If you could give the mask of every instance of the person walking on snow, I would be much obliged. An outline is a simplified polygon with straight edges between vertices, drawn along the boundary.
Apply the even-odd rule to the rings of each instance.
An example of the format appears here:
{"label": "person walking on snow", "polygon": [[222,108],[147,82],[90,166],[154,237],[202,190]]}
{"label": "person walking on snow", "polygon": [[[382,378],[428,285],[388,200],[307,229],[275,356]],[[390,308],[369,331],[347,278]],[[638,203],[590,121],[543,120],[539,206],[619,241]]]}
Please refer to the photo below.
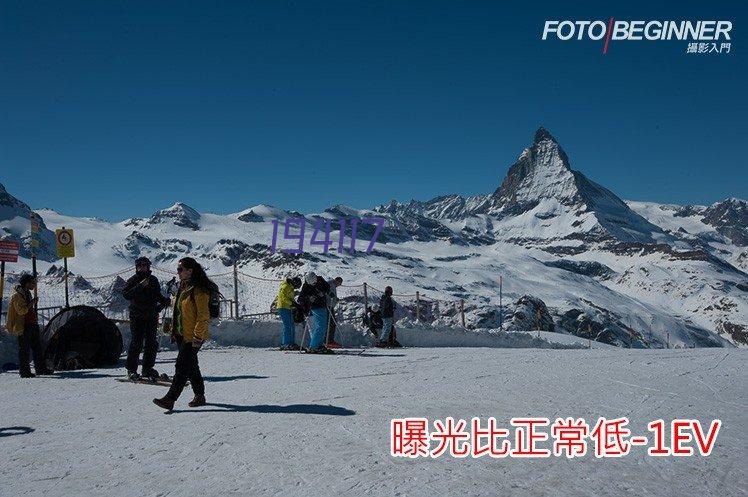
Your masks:
{"label": "person walking on snow", "polygon": [[301,348],[295,342],[295,325],[292,310],[297,305],[294,299],[294,290],[301,287],[301,280],[298,276],[291,278],[287,278],[281,283],[279,291],[275,301],[275,306],[282,323],[281,345],[280,350],[298,350]]}
{"label": "person walking on snow", "polygon": [[341,277],[337,277],[327,281],[330,288],[328,295],[328,299],[327,303],[328,309],[328,324],[326,336],[326,347],[329,349],[341,348],[341,344],[335,341],[335,332],[337,328],[336,316],[335,311],[335,307],[338,301],[337,292],[337,287],[341,286],[343,281]]}
{"label": "person walking on snow", "polygon": [[171,333],[178,347],[178,353],[175,366],[175,372],[170,389],[163,398],[152,400],[155,404],[167,410],[173,409],[174,404],[181,394],[188,379],[195,395],[192,401],[187,404],[191,407],[198,407],[206,404],[204,382],[199,366],[198,353],[203,343],[210,338],[209,330],[210,308],[210,293],[217,287],[208,277],[199,263],[192,258],[186,257],[179,261],[177,269],[180,282],[173,309],[173,326]]}
{"label": "person walking on snow", "polygon": [[30,363],[30,354],[33,355],[34,367],[37,374],[50,374],[51,372],[46,369],[39,339],[39,330],[36,307],[39,298],[31,296],[36,284],[36,279],[34,275],[24,273],[20,278],[19,283],[15,288],[9,304],[6,325],[8,332],[18,337],[19,353],[19,373],[22,378],[32,378],[37,376],[31,372]]}
{"label": "person walking on snow", "polygon": [[142,377],[137,373],[138,359],[143,350],[142,376],[152,379],[158,378],[159,374],[154,368],[158,347],[157,337],[158,317],[161,310],[169,305],[170,300],[162,295],[159,281],[151,272],[151,264],[149,258],[141,257],[135,260],[136,274],[128,279],[121,294],[129,301],[129,312],[131,336],[126,363],[126,367],[130,380],[137,381]]}
{"label": "person walking on snow", "polygon": [[381,298],[379,306],[381,310],[383,324],[381,336],[377,345],[381,347],[388,347],[391,332],[393,327],[394,315],[394,311],[396,304],[392,298],[393,290],[391,286],[387,286],[384,293]]}
{"label": "person walking on snow", "polygon": [[306,309],[310,310],[313,321],[313,328],[310,334],[310,343],[306,353],[331,354],[334,352],[323,345],[328,322],[327,298],[330,287],[328,283],[321,276],[317,276],[313,271],[306,274],[304,284],[301,289],[299,297],[299,302]]}

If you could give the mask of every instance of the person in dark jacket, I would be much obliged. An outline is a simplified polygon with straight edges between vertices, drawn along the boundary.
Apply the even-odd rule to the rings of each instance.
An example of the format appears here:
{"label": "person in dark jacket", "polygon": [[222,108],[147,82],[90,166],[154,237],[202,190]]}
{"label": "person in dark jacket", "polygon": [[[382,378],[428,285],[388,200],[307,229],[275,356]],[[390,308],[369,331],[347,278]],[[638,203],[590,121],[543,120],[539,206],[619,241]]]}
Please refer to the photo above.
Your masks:
{"label": "person in dark jacket", "polygon": [[393,328],[395,303],[392,298],[393,290],[391,286],[387,286],[384,293],[381,298],[379,306],[381,311],[383,324],[382,331],[378,345],[384,347],[389,346],[390,335]]}
{"label": "person in dark jacket", "polygon": [[325,334],[327,330],[328,320],[327,300],[330,287],[326,280],[312,272],[306,274],[304,284],[301,289],[298,299],[299,304],[303,306],[305,310],[309,310],[313,319],[313,328],[310,334],[310,342],[309,347],[306,351],[309,353],[329,354],[334,353],[324,345]]}
{"label": "person in dark jacket", "polygon": [[327,281],[329,286],[328,297],[328,323],[325,342],[325,346],[329,349],[341,348],[341,344],[335,340],[335,334],[337,327],[337,323],[335,310],[338,300],[337,289],[343,282],[342,277],[337,277]]}
{"label": "person in dark jacket", "polygon": [[158,279],[151,272],[150,260],[144,256],[136,260],[136,274],[127,281],[123,290],[123,296],[130,302],[129,309],[131,337],[127,357],[126,366],[129,378],[135,381],[141,378],[137,371],[138,362],[141,351],[143,351],[142,376],[153,379],[158,378],[159,374],[154,368],[158,348],[157,335],[158,316],[160,311],[170,303],[169,299],[162,295]]}

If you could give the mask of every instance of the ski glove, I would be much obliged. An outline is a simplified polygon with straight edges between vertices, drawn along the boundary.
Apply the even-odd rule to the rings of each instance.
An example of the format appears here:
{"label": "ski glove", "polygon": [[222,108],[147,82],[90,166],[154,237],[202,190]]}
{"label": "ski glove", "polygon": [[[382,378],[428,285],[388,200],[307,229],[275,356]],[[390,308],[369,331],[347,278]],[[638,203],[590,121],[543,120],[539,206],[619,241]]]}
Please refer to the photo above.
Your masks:
{"label": "ski glove", "polygon": [[203,344],[204,343],[203,340],[200,340],[196,338],[192,341],[192,347],[195,349],[199,350]]}

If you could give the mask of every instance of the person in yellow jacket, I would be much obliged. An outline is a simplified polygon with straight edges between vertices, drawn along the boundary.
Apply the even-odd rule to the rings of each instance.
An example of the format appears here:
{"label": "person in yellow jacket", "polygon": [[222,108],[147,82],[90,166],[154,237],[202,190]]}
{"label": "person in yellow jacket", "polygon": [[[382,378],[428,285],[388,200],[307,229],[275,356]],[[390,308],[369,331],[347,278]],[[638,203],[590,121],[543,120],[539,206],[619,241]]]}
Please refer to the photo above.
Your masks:
{"label": "person in yellow jacket", "polygon": [[287,278],[281,283],[279,291],[275,301],[275,305],[276,311],[282,322],[281,345],[280,350],[300,350],[299,345],[295,343],[295,325],[292,310],[296,305],[294,290],[301,286],[301,280],[298,276],[291,278]]}
{"label": "person in yellow jacket", "polygon": [[19,284],[15,287],[9,304],[6,324],[7,332],[18,337],[19,351],[19,373],[22,378],[32,378],[37,376],[31,372],[30,361],[30,356],[33,355],[34,366],[37,374],[48,374],[42,355],[39,337],[39,330],[36,309],[37,298],[33,297],[32,293],[36,285],[36,279],[33,275],[25,273],[19,278]]}
{"label": "person in yellow jacket", "polygon": [[203,343],[210,338],[209,329],[210,312],[209,307],[211,290],[216,286],[208,277],[200,264],[192,258],[187,257],[180,260],[177,267],[180,284],[174,302],[171,334],[179,349],[175,366],[175,372],[170,389],[163,398],[153,400],[154,404],[171,411],[189,379],[195,396],[188,406],[193,407],[206,405],[204,382],[200,369],[197,355]]}

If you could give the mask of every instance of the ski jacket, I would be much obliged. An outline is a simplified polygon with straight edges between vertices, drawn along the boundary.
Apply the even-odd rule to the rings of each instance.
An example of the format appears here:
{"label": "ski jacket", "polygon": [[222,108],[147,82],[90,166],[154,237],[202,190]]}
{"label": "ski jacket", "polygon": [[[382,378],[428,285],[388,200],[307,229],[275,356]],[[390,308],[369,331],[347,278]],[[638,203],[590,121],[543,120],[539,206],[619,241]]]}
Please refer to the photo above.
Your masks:
{"label": "ski jacket", "polygon": [[173,316],[178,316],[180,322],[176,324],[174,329],[180,332],[185,342],[192,342],[196,340],[206,341],[210,338],[209,327],[210,313],[209,308],[210,294],[207,290],[193,286],[189,286],[178,293],[178,297],[175,300]]}
{"label": "ski jacket", "polygon": [[292,309],[294,302],[294,289],[288,279],[286,279],[281,283],[278,295],[277,295],[275,303],[277,309]]}
{"label": "ski jacket", "polygon": [[380,311],[383,318],[392,318],[394,315],[394,310],[395,304],[391,296],[386,294],[383,294],[380,300]]}
{"label": "ski jacket", "polygon": [[302,287],[299,297],[299,303],[303,305],[307,309],[312,309],[327,308],[327,297],[329,290],[329,285],[322,277],[318,277],[316,282],[313,286],[305,282]]}
{"label": "ski jacket", "polygon": [[23,334],[26,320],[26,315],[30,312],[34,312],[31,302],[31,295],[29,291],[17,285],[16,285],[9,304],[6,323],[6,327],[9,333],[16,336]]}
{"label": "ski jacket", "polygon": [[[130,301],[129,309],[130,319],[141,319],[146,320],[153,319],[157,319],[159,312],[165,307],[169,305],[170,300],[162,295],[159,282],[155,276],[151,274],[147,276],[136,274],[127,280],[122,292],[124,298]],[[146,278],[148,283],[146,284],[141,284]]]}

